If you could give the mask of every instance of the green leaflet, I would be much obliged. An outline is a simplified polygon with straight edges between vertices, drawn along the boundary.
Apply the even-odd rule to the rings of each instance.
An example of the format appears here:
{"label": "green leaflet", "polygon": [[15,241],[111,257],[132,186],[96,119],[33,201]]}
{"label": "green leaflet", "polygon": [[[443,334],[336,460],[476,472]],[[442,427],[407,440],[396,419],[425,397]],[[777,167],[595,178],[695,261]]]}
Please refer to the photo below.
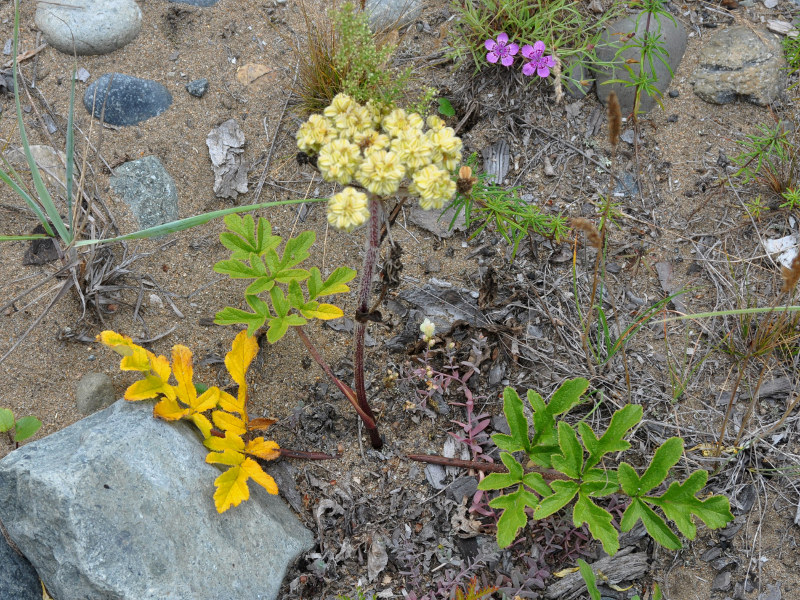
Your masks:
{"label": "green leaflet", "polygon": [[583,559],[577,559],[580,574],[587,586],[588,591],[592,600],[601,600],[601,594],[596,585],[596,578],[592,569]]}
{"label": "green leaflet", "polygon": [[13,413],[10,409],[2,408],[0,411],[0,433],[8,432],[14,425],[15,421]]}
{"label": "green leaflet", "polygon": [[19,442],[23,441],[34,435],[42,426],[42,422],[38,418],[31,416],[27,416],[16,420],[15,427],[14,441]]}
{"label": "green leaflet", "polygon": [[680,540],[669,528],[662,518],[659,516],[639,498],[633,498],[631,503],[624,512],[620,524],[621,531],[630,531],[640,518],[641,519],[648,533],[656,542],[669,549],[676,550],[682,547]]}
{"label": "green leaflet", "polygon": [[598,506],[585,494],[579,493],[578,501],[576,503],[573,510],[573,523],[575,527],[580,527],[584,522],[588,525],[590,532],[594,538],[600,540],[605,551],[610,555],[614,555],[619,549],[619,538],[617,530],[611,524],[612,518],[611,514],[604,509]]}
{"label": "green leaflet", "polygon": [[544,497],[534,511],[534,519],[543,519],[555,513],[568,504],[578,492],[579,488],[578,482],[557,480],[551,483],[552,494]]}
{"label": "green leaflet", "polygon": [[527,524],[526,507],[536,508],[538,502],[537,497],[520,486],[516,492],[495,498],[489,503],[492,508],[504,509],[497,525],[497,540],[499,548],[504,548],[510,545],[516,537],[519,530]]}
{"label": "green leaflet", "polygon": [[511,433],[510,435],[502,434],[493,434],[492,439],[498,448],[511,452],[522,450],[528,451],[530,449],[529,432],[529,424],[523,413],[523,409],[522,402],[514,388],[506,387],[503,393],[503,411]]}
{"label": "green leaflet", "polygon": [[559,445],[562,455],[552,455],[551,462],[553,467],[573,479],[580,479],[583,468],[583,449],[580,444],[574,429],[564,421],[558,422],[558,435]]}

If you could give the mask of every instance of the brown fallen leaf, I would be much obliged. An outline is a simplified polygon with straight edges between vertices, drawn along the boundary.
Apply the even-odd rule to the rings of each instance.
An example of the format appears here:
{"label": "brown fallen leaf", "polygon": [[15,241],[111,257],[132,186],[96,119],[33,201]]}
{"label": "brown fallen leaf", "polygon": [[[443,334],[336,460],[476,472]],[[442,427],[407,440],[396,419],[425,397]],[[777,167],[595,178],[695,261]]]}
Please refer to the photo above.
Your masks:
{"label": "brown fallen leaf", "polygon": [[245,85],[249,85],[268,74],[273,74],[270,79],[274,79],[278,71],[271,70],[267,67],[263,65],[255,63],[249,63],[238,68],[236,74],[236,80]]}

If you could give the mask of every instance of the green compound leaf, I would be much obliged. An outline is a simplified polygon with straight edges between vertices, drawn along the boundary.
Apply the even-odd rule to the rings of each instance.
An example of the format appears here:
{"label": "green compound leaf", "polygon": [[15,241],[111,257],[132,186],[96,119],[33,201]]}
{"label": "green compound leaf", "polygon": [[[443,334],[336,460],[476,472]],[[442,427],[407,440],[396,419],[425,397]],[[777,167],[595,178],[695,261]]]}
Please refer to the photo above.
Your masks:
{"label": "green compound leaf", "polygon": [[596,577],[591,567],[582,559],[577,559],[580,574],[587,586],[588,591],[592,600],[601,600],[601,594],[596,584]]}
{"label": "green compound leaf", "polygon": [[280,261],[278,271],[281,271],[292,267],[306,260],[310,255],[308,251],[315,241],[316,234],[312,231],[304,231],[296,237],[289,240],[286,244],[283,256]]}
{"label": "green compound leaf", "polygon": [[227,307],[216,313],[214,323],[220,325],[246,324],[248,329],[248,335],[253,336],[257,330],[263,326],[267,318],[267,314],[258,314],[231,307]]}
{"label": "green compound leaf", "polygon": [[306,302],[301,288],[299,284],[296,280],[290,280],[288,288],[288,300],[292,308],[300,311],[305,306]]}
{"label": "green compound leaf", "polygon": [[564,421],[558,422],[558,440],[562,455],[553,455],[551,458],[552,466],[572,479],[580,479],[583,465],[583,449],[578,440],[577,435],[572,427]]}
{"label": "green compound leaf", "polygon": [[644,500],[661,508],[667,517],[674,522],[681,533],[689,539],[694,539],[696,535],[696,526],[692,517],[696,516],[712,529],[721,528],[733,519],[728,499],[723,496],[714,496],[702,501],[694,496],[704,487],[707,481],[708,473],[702,469],[691,474],[684,483],[673,482],[661,497],[645,497]]}
{"label": "green compound leaf", "polygon": [[14,427],[15,421],[13,413],[10,409],[2,408],[0,411],[0,434],[8,431]]}
{"label": "green compound leaf", "polygon": [[538,504],[537,497],[520,486],[516,492],[498,497],[490,501],[489,505],[493,508],[504,509],[497,525],[497,540],[499,548],[504,548],[510,545],[516,537],[519,530],[527,524],[527,518],[525,511],[525,507],[535,508]]}
{"label": "green compound leaf", "polygon": [[281,283],[289,283],[293,281],[303,281],[309,277],[310,273],[304,269],[285,269],[275,274],[275,280]]}
{"label": "green compound leaf", "polygon": [[[261,269],[250,266],[238,259],[221,260],[215,264],[213,268],[214,271],[228,276],[234,279],[246,279],[257,278],[265,274]],[[260,261],[257,263],[261,266]]]}
{"label": "green compound leaf", "polygon": [[271,224],[260,216],[257,228],[252,215],[248,214],[243,217],[233,214],[225,217],[224,221],[231,233],[227,232],[220,234],[220,241],[227,248],[232,251],[232,259],[247,259],[250,253],[262,255],[269,249],[277,247],[281,241],[281,237],[271,235]]}
{"label": "green compound leaf", "polygon": [[478,483],[478,489],[486,491],[504,489],[515,485],[519,485],[520,481],[509,473],[491,473]]}
{"label": "green compound leaf", "polygon": [[522,480],[524,472],[522,465],[509,453],[501,453],[500,459],[509,470],[509,474],[518,482]]}
{"label": "green compound leaf", "polygon": [[579,484],[573,481],[559,480],[555,480],[549,485],[552,489],[552,495],[544,496],[534,511],[534,519],[543,519],[553,514],[568,504],[579,491]]}
{"label": "green compound leaf", "polygon": [[680,549],[682,545],[679,539],[669,528],[665,521],[639,498],[633,498],[631,503],[624,512],[620,523],[620,528],[623,532],[631,530],[640,518],[641,519],[649,535],[658,543],[668,549],[675,550]]}
{"label": "green compound leaf", "polygon": [[31,416],[25,416],[16,421],[15,426],[14,442],[21,442],[33,436],[42,426],[42,422],[38,418]]}
{"label": "green compound leaf", "polygon": [[577,501],[573,510],[573,523],[575,527],[580,527],[584,522],[588,525],[590,532],[594,538],[600,540],[606,553],[612,556],[619,550],[619,540],[617,530],[611,525],[612,517],[610,513],[604,509],[598,506],[584,493],[580,493]]}
{"label": "green compound leaf", "polygon": [[300,326],[307,323],[306,319],[294,314],[281,317],[275,317],[270,319],[267,334],[267,339],[270,344],[274,344],[284,336],[290,326]]}
{"label": "green compound leaf", "polygon": [[[496,434],[492,435],[492,439],[497,446],[502,450],[513,452],[524,449],[527,453],[530,449],[530,441],[528,435],[529,424],[523,413],[522,401],[516,391],[510,387],[505,387],[503,394],[503,409],[505,417],[510,429],[511,435],[501,434]],[[536,392],[529,392],[529,399],[531,394]]]}
{"label": "green compound leaf", "polygon": [[356,274],[355,270],[345,267],[340,267],[334,270],[323,283],[320,272],[315,266],[310,269],[310,278],[307,283],[310,299],[313,300],[321,296],[350,292],[350,288],[345,284],[355,278]]}
{"label": "green compound leaf", "polygon": [[584,423],[579,424],[579,428],[584,445],[589,452],[589,456],[586,461],[586,469],[596,465],[606,453],[622,451],[630,449],[630,443],[622,439],[632,427],[641,421],[642,415],[642,406],[629,404],[614,413],[610,425],[601,438],[597,439],[589,426]]}
{"label": "green compound leaf", "polygon": [[530,459],[535,463],[545,467],[551,467],[550,456],[557,448],[557,435],[555,421],[555,417],[566,412],[583,401],[582,396],[589,384],[587,380],[582,378],[577,378],[564,382],[553,395],[549,404],[546,405],[540,395],[532,391],[528,391],[528,399],[534,411],[533,418],[535,434],[531,441]]}

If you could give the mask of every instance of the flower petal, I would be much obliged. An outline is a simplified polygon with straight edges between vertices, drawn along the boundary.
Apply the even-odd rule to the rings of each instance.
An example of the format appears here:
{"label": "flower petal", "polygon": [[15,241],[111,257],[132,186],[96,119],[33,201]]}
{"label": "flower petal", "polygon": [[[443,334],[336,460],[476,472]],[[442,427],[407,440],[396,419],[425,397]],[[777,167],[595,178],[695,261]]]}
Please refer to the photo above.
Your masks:
{"label": "flower petal", "polygon": [[502,65],[507,67],[513,64],[514,60],[513,56],[510,55],[506,55],[502,57],[501,61]]}
{"label": "flower petal", "polygon": [[541,41],[536,41],[533,47],[535,53],[539,55],[543,54],[545,50],[545,43]]}
{"label": "flower petal", "polygon": [[493,64],[497,63],[499,58],[498,54],[493,51],[488,53],[487,54],[486,58],[488,62]]}
{"label": "flower petal", "polygon": [[497,42],[504,45],[507,44],[509,39],[507,34],[505,32],[501,32],[497,37]]}
{"label": "flower petal", "polygon": [[517,54],[519,50],[519,46],[516,44],[511,43],[507,47],[508,53],[513,56]]}
{"label": "flower petal", "polygon": [[522,68],[522,71],[523,75],[528,76],[532,76],[535,72],[536,70],[534,66],[531,62],[527,62]]}
{"label": "flower petal", "polygon": [[490,51],[494,51],[497,44],[494,40],[490,39],[487,39],[484,44],[486,49]]}
{"label": "flower petal", "polygon": [[549,68],[547,66],[541,65],[537,68],[537,73],[540,77],[545,78],[549,76],[550,72]]}
{"label": "flower petal", "polygon": [[556,63],[555,58],[551,55],[544,57],[544,58],[542,62],[543,65],[553,69],[556,65]]}
{"label": "flower petal", "polygon": [[522,46],[521,51],[521,55],[526,58],[530,59],[531,58],[534,51],[533,47],[528,44],[526,44]]}

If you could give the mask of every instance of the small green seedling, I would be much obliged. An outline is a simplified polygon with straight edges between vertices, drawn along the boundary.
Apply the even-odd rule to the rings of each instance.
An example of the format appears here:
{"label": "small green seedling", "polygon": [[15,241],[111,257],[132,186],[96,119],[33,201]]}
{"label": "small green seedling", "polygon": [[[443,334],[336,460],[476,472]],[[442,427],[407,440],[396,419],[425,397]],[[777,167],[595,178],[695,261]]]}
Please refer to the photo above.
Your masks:
{"label": "small green seedling", "polygon": [[[697,517],[712,529],[721,528],[733,519],[727,497],[712,495],[702,500],[695,496],[707,483],[708,473],[703,470],[694,471],[683,483],[672,481],[667,489],[658,491],[683,454],[683,438],[671,437],[656,450],[649,466],[641,476],[629,463],[621,462],[616,470],[609,466],[611,455],[627,450],[631,444],[623,439],[641,420],[643,412],[641,405],[628,405],[615,412],[606,431],[599,438],[585,421],[575,427],[557,418],[584,401],[582,397],[590,385],[586,379],[578,378],[564,382],[547,404],[535,391],[528,391],[527,397],[531,408],[535,434],[530,438],[528,421],[523,410],[523,403],[516,391],[509,387],[504,389],[504,412],[511,434],[493,434],[492,439],[503,452],[500,456],[509,473],[491,473],[478,485],[481,490],[517,489],[493,499],[489,506],[503,510],[497,525],[497,544],[502,548],[509,546],[529,520],[525,508],[533,509],[533,519],[543,519],[561,510],[577,498],[572,511],[574,527],[587,523],[591,535],[600,541],[608,555],[614,555],[619,549],[619,533],[612,523],[612,515],[594,500],[613,494],[624,494],[631,499],[620,520],[620,531],[629,531],[641,519],[649,536],[664,547],[674,550],[682,547],[681,541],[654,508],[658,508],[687,539],[694,539],[697,531],[693,517]],[[528,471],[511,453],[521,451],[528,456]]]}
{"label": "small green seedling", "polygon": [[42,422],[37,418],[32,416],[27,416],[16,420],[13,413],[10,409],[2,408],[0,411],[0,433],[7,433],[11,442],[18,446],[19,442],[26,440],[33,436],[42,426]]}
{"label": "small green seedling", "polygon": [[442,115],[446,117],[455,117],[455,110],[450,102],[447,98],[441,97],[438,100],[439,107],[438,112]]}

